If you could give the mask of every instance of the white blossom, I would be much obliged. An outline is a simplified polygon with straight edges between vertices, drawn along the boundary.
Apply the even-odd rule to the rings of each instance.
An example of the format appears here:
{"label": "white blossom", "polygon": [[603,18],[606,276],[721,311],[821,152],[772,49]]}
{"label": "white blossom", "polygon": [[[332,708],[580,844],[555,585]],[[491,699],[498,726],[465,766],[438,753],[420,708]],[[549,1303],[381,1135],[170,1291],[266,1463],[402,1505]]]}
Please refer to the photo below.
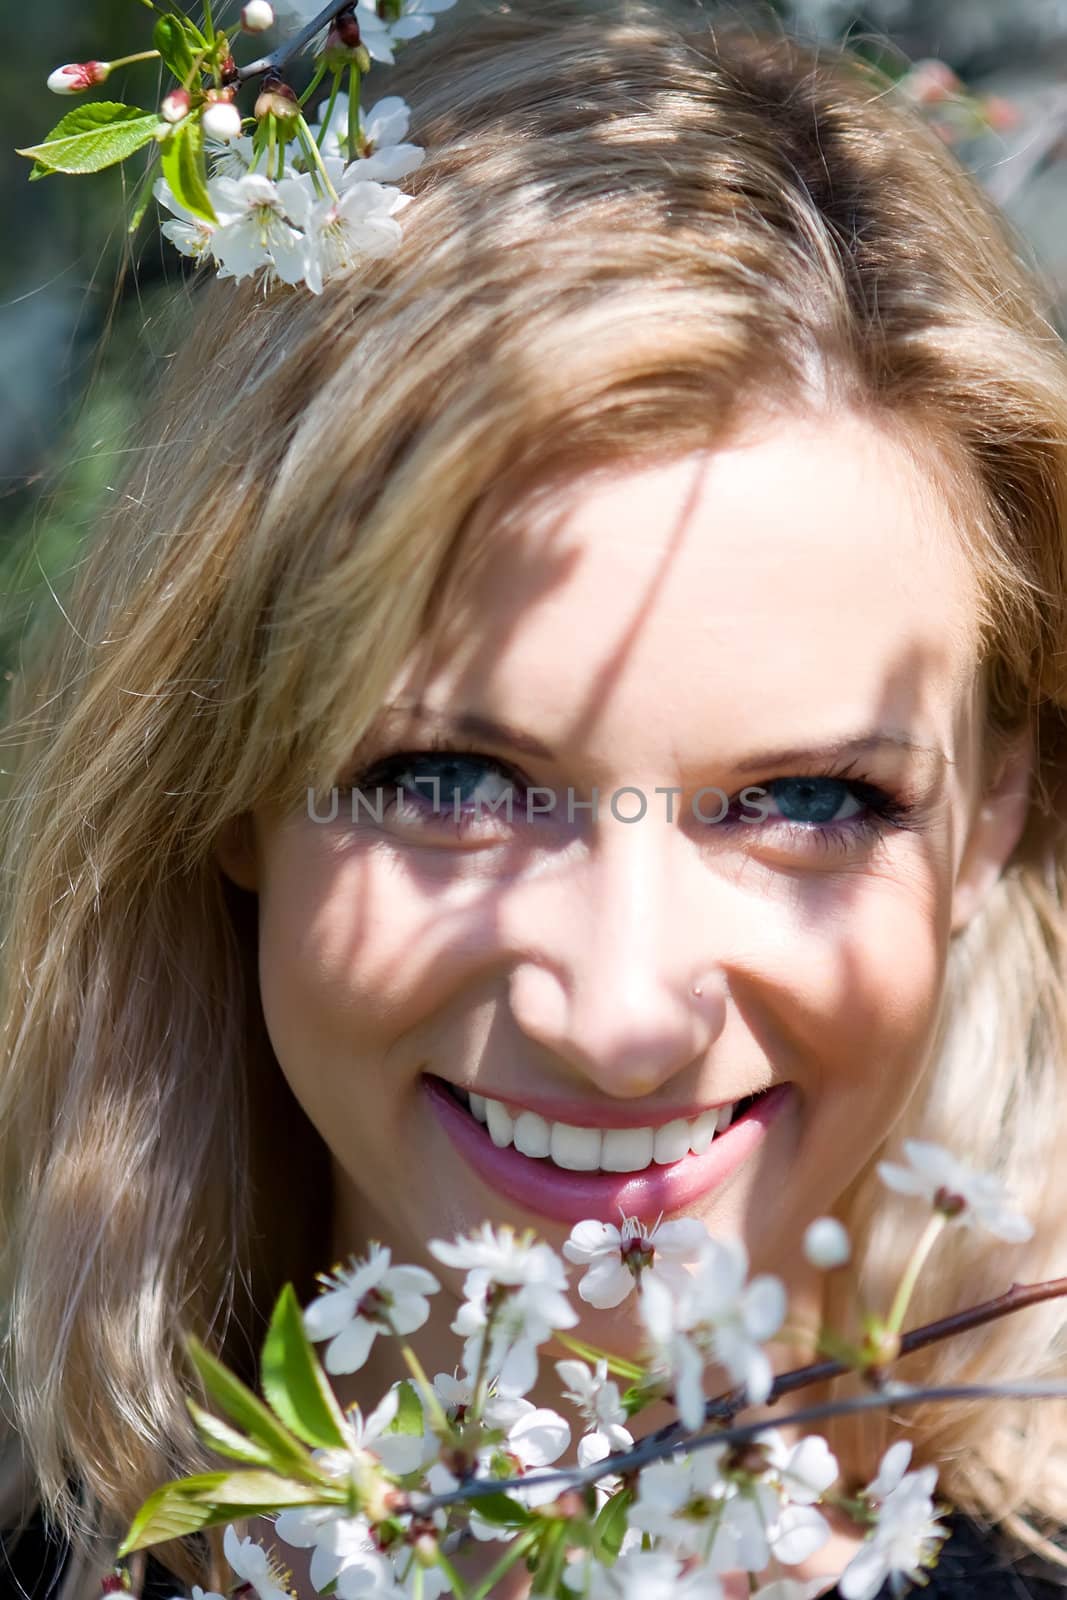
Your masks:
{"label": "white blossom", "polygon": [[765,1401],[773,1384],[773,1369],[762,1344],[780,1329],[786,1310],[786,1292],[779,1278],[763,1274],[746,1283],[748,1260],[744,1244],[737,1239],[707,1239],[697,1267],[679,1291],[672,1291],[659,1275],[648,1278],[641,1288],[641,1314],[657,1359],[670,1375],[679,1414],[686,1428],[697,1429],[704,1417],[703,1366],[710,1359],[725,1367],[736,1384],[743,1385],[751,1404]]}
{"label": "white blossom", "polygon": [[610,1309],[620,1304],[646,1277],[657,1276],[670,1286],[682,1288],[688,1279],[683,1263],[696,1263],[709,1235],[701,1222],[688,1218],[660,1223],[648,1231],[637,1218],[623,1218],[621,1229],[607,1223],[591,1220],[578,1222],[562,1249],[567,1260],[588,1268],[577,1286],[581,1298],[598,1309]]}
{"label": "white blossom", "polygon": [[308,1572],[314,1589],[321,1590],[334,1579],[338,1579],[337,1592],[353,1600],[358,1596],[388,1596],[394,1591],[392,1565],[374,1544],[369,1522],[364,1517],[345,1514],[344,1508],[329,1506],[285,1510],[277,1515],[274,1531],[284,1542],[298,1548],[314,1547]]}
{"label": "white blossom", "polygon": [[441,1288],[433,1274],[417,1266],[392,1266],[390,1249],[373,1244],[366,1259],[347,1268],[336,1268],[333,1275],[317,1274],[324,1288],[317,1299],[303,1311],[304,1328],[311,1341],[329,1340],[324,1359],[325,1369],[332,1374],[355,1372],[365,1364],[377,1334],[387,1330],[403,1336],[423,1326],[429,1316],[428,1296]]}
{"label": "white blossom", "polygon": [[302,280],[306,266],[307,248],[303,234],[289,223],[275,183],[261,174],[249,172],[238,178],[222,176],[209,180],[208,191],[217,212],[222,208],[227,215],[211,238],[212,253],[226,272],[237,278],[249,276],[265,266],[287,283],[294,284]]}
{"label": "white blossom", "polygon": [[265,1548],[251,1538],[239,1538],[232,1523],[225,1528],[223,1543],[224,1554],[229,1565],[238,1578],[252,1585],[258,1600],[292,1600],[284,1581],[289,1575],[282,1573]]}
{"label": "white blossom", "polygon": [[160,177],[154,184],[153,193],[158,202],[172,212],[175,220],[163,223],[161,231],[182,254],[198,259],[210,250],[217,225],[195,215],[176,199],[166,179]]}
{"label": "white blossom", "polygon": [[585,1467],[610,1455],[633,1446],[633,1437],[625,1426],[627,1415],[617,1384],[607,1378],[607,1361],[601,1357],[594,1370],[580,1360],[561,1360],[554,1364],[563,1385],[563,1397],[572,1401],[592,1428],[579,1441],[577,1456],[579,1465]]}
{"label": "white blossom", "polygon": [[[509,1497],[531,1508],[557,1500],[561,1487],[556,1481],[540,1485],[537,1478],[560,1457],[570,1444],[571,1430],[565,1418],[548,1408],[537,1408],[530,1402],[516,1396],[494,1395],[487,1401],[483,1414],[485,1428],[505,1433],[502,1442],[485,1444],[476,1451],[476,1475],[480,1478],[523,1478],[523,1485],[507,1491]],[[476,1538],[483,1540],[512,1539],[516,1529],[488,1521],[478,1515],[478,1501],[471,1501],[469,1528]],[[426,1479],[433,1494],[450,1492],[458,1487],[458,1479],[440,1460],[431,1467]]]}
{"label": "white blossom", "polygon": [[[548,1245],[517,1237],[510,1228],[495,1229],[486,1222],[478,1233],[449,1242],[438,1240],[429,1242],[430,1252],[447,1266],[468,1270],[464,1286],[464,1301],[451,1329],[465,1339],[464,1362],[469,1374],[484,1366],[486,1378],[495,1379],[498,1392],[524,1396],[537,1379],[537,1348],[557,1329],[573,1327],[579,1318],[566,1297],[566,1279],[562,1261]],[[482,1363],[483,1345],[488,1334],[489,1343]]]}
{"label": "white blossom", "polygon": [[918,1472],[906,1474],[886,1496],[878,1510],[875,1528],[846,1567],[838,1581],[838,1588],[843,1600],[873,1600],[887,1580],[896,1596],[904,1593],[912,1581],[922,1578],[923,1569],[932,1565],[949,1530],[937,1520],[937,1510],[930,1496],[937,1477],[935,1468],[929,1467]]}
{"label": "white blossom", "polygon": [[847,1230],[838,1219],[828,1216],[815,1219],[806,1229],[803,1238],[803,1253],[810,1264],[821,1270],[831,1270],[846,1263],[850,1259],[851,1248]]}
{"label": "white blossom", "polygon": [[878,1163],[877,1171],[883,1182],[897,1193],[919,1196],[940,1210],[945,1199],[963,1202],[957,1218],[965,1225],[983,1227],[998,1238],[1011,1242],[1024,1242],[1032,1237],[1034,1230],[1029,1220],[1013,1209],[1012,1196],[995,1176],[976,1171],[943,1147],[933,1142],[908,1139],[903,1142],[908,1166],[885,1162]]}
{"label": "white blossom", "polygon": [[699,1568],[687,1574],[677,1559],[663,1551],[633,1550],[623,1555],[609,1568],[595,1563],[590,1570],[588,1592],[589,1600],[721,1600],[723,1591],[718,1579],[706,1569]]}
{"label": "white blossom", "polygon": [[[422,147],[404,141],[412,117],[410,107],[402,97],[395,95],[385,96],[360,115],[360,128],[370,147],[366,155],[347,162],[347,134],[349,98],[345,93],[338,93],[329,125],[324,136],[322,119],[310,130],[323,156],[342,160],[343,165],[343,183],[366,180],[394,182],[418,168],[426,157]],[[328,104],[326,100],[321,107],[323,119]]]}
{"label": "white blossom", "polygon": [[254,152],[254,143],[251,135],[243,135],[230,141],[205,140],[205,153],[210,165],[210,172],[213,177],[224,176],[240,178],[251,169]]}
{"label": "white blossom", "polygon": [[312,293],[320,293],[326,280],[365,257],[383,257],[393,252],[401,240],[401,227],[392,214],[411,198],[398,190],[375,182],[359,182],[343,190],[339,198],[314,199],[310,178],[298,178],[279,182],[278,189],[288,215],[303,228],[306,248],[303,277]]}
{"label": "white blossom", "polygon": [[912,1450],[912,1442],[905,1440],[897,1440],[883,1455],[876,1477],[870,1482],[862,1492],[864,1497],[880,1504],[902,1481],[911,1458]]}

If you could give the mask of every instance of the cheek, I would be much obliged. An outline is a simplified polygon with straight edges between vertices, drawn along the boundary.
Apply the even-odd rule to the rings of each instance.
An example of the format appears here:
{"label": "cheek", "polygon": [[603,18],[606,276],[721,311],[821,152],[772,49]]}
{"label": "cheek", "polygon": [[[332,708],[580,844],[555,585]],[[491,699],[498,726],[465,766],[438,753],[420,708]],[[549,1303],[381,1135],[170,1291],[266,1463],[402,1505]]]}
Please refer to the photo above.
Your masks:
{"label": "cheek", "polygon": [[860,1165],[868,1147],[878,1143],[919,1082],[936,1032],[944,988],[951,906],[947,875],[929,869],[908,874],[859,876],[814,918],[808,910],[803,927],[794,922],[780,954],[781,996],[788,1003],[778,1013],[793,1050],[803,1058],[805,1085],[811,1091],[812,1126],[848,1139]]}
{"label": "cheek", "polygon": [[276,1055],[290,1078],[313,1069],[317,1076],[335,1062],[351,1071],[358,1062],[369,1066],[400,1040],[446,993],[453,974],[467,963],[468,916],[435,885],[418,883],[383,852],[354,847],[322,828],[307,824],[276,844],[260,895],[259,970],[264,1015]]}

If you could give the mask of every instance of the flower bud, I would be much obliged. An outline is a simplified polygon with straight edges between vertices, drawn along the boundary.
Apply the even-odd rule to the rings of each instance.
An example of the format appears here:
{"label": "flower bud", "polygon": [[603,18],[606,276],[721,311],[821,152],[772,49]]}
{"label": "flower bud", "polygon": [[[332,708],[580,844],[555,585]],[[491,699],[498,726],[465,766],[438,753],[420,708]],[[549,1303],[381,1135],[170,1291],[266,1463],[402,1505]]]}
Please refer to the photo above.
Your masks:
{"label": "flower bud", "polygon": [[264,75],[262,89],[256,101],[254,111],[258,121],[272,114],[283,127],[289,124],[295,124],[300,114],[300,104],[295,91],[277,73],[271,72]]}
{"label": "flower bud", "polygon": [[246,32],[253,33],[263,32],[274,26],[274,10],[267,0],[248,0],[241,11],[241,26]]}
{"label": "flower bud", "polygon": [[438,1555],[438,1541],[431,1533],[422,1533],[413,1542],[412,1548],[415,1560],[420,1566],[428,1568],[437,1565]]}
{"label": "flower bud", "polygon": [[167,122],[176,123],[182,120],[189,112],[191,105],[191,96],[188,90],[178,87],[169,92],[164,98],[161,105],[161,115]]}
{"label": "flower bud", "polygon": [[[330,71],[338,71],[353,62],[361,63],[362,55],[367,54],[362,44],[360,27],[354,6],[349,6],[335,17],[329,29],[323,53],[323,60]],[[360,72],[367,70],[360,63]]]}
{"label": "flower bud", "polygon": [[73,94],[80,93],[106,80],[111,70],[109,62],[90,61],[83,63],[72,63],[64,65],[54,70],[47,79],[47,88],[56,94]]}
{"label": "flower bud", "polygon": [[356,11],[354,7],[348,7],[337,15],[334,20],[331,32],[335,34],[340,43],[350,48],[356,48],[361,42],[361,35]]}
{"label": "flower bud", "polygon": [[945,63],[937,59],[926,59],[915,62],[901,81],[901,87],[909,99],[920,105],[931,105],[944,102],[960,92],[962,85],[954,71]]}
{"label": "flower bud", "polygon": [[825,1216],[814,1220],[806,1229],[803,1238],[803,1252],[809,1263],[820,1270],[831,1270],[844,1264],[849,1260],[851,1251],[848,1234],[844,1226],[836,1218]]}
{"label": "flower bud", "polygon": [[202,119],[203,132],[213,139],[223,142],[228,142],[240,136],[242,125],[241,115],[238,109],[232,102],[225,100],[216,100],[206,106]]}

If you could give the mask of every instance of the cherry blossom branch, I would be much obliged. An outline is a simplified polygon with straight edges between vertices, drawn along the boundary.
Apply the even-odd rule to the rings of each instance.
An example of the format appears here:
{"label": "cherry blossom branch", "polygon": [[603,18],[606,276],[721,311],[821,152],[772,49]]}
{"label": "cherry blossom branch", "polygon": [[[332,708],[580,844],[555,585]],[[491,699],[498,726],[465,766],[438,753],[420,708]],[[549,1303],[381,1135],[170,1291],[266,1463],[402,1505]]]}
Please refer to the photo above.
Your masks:
{"label": "cherry blossom branch", "polygon": [[[1012,1395],[1031,1398],[1067,1395],[1067,1383],[1038,1386],[1001,1385],[988,1388],[917,1389],[890,1380],[872,1394],[830,1402],[757,1423],[733,1425],[732,1418],[748,1403],[743,1389],[735,1389],[705,1402],[705,1420],[725,1420],[728,1425],[705,1435],[688,1436],[677,1420],[647,1436],[629,1451],[617,1453],[586,1468],[561,1469],[537,1474],[538,1480],[578,1489],[613,1473],[629,1473],[654,1460],[665,1459],[682,1447],[689,1450],[713,1443],[740,1443],[771,1427],[816,1420],[888,1404]],[[1067,1277],[1028,1285],[1014,1283],[1002,1295],[901,1334],[898,1359],[916,1350],[1051,1299],[1067,1296]],[[771,1405],[788,1393],[853,1371],[842,1361],[828,1360],[805,1365],[776,1377],[765,1404]],[[470,1497],[521,1488],[522,1480],[467,1480],[457,1492],[418,1500],[418,1510],[428,1510]]]}
{"label": "cherry blossom branch", "polygon": [[[665,1429],[638,1442],[632,1449],[614,1454],[585,1467],[538,1470],[535,1476],[538,1486],[558,1483],[561,1489],[589,1487],[606,1476],[628,1475],[656,1461],[666,1459],[682,1450],[690,1452],[716,1445],[740,1445],[775,1428],[809,1423],[886,1406],[911,1406],[929,1402],[1007,1398],[1032,1399],[1067,1398],[1067,1382],[1018,1380],[999,1384],[920,1387],[891,1383],[874,1393],[833,1401],[787,1413],[780,1418],[733,1425],[688,1437],[679,1436],[673,1424],[668,1439]],[[502,1493],[519,1492],[530,1487],[531,1477],[469,1479],[456,1489],[431,1496],[412,1493],[408,1509],[420,1516],[448,1506]]]}
{"label": "cherry blossom branch", "polygon": [[[1067,1277],[1027,1285],[1014,1283],[1003,1294],[954,1314],[920,1326],[900,1336],[899,1357],[962,1332],[981,1326],[1034,1304],[1067,1296]],[[843,1374],[851,1369],[842,1361],[827,1360],[799,1367],[775,1378],[766,1404],[772,1404],[787,1393]],[[743,1390],[735,1389],[706,1402],[705,1414],[708,1421],[716,1417],[733,1418],[746,1402]],[[671,1423],[670,1430],[677,1431],[679,1424]]]}
{"label": "cherry blossom branch", "polygon": [[271,53],[239,68],[229,76],[229,83],[239,83],[271,71],[279,71],[346,7],[351,4],[353,0],[331,0],[312,21],[307,24]]}

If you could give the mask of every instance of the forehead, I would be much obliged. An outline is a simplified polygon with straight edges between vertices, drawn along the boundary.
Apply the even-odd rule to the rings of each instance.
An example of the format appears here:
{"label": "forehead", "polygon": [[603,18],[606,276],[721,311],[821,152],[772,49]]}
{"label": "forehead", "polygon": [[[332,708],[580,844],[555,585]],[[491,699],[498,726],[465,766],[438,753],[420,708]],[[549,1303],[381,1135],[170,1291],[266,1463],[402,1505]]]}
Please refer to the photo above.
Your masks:
{"label": "forehead", "polygon": [[975,686],[979,620],[977,579],[939,476],[899,440],[859,417],[770,422],[721,449],[650,465],[618,466],[565,483],[488,543],[465,594],[473,633],[460,665],[423,663],[419,689],[482,709],[528,714],[561,747],[573,738],[602,743],[674,741],[687,722],[709,736],[736,734],[738,719],[759,725],[760,742],[787,745],[890,721],[952,741]]}

